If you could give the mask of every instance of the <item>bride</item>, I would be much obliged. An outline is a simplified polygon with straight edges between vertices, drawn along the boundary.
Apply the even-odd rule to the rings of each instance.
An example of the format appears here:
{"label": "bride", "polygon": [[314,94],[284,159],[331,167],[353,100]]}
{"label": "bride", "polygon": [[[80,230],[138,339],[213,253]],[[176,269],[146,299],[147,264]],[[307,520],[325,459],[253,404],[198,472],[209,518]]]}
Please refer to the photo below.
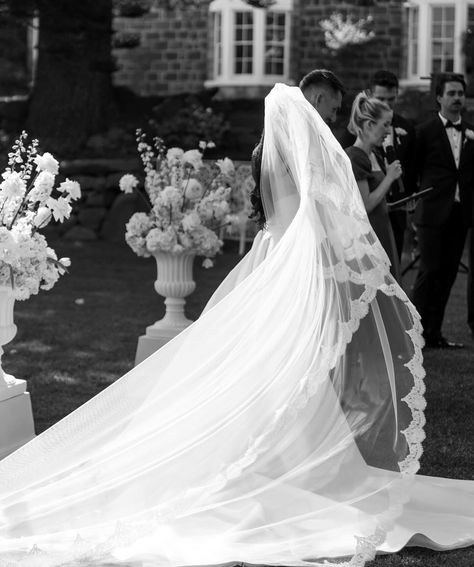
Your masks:
{"label": "bride", "polygon": [[394,552],[409,544],[443,550],[474,544],[474,482],[416,476],[422,451],[424,398],[421,327],[417,312],[390,274],[388,258],[370,227],[349,160],[329,129],[298,88],[276,85],[266,99],[264,135],[258,179],[267,225],[256,238],[251,251],[221,285],[196,323],[103,392],[0,463],[0,567],[120,564],[182,566],[237,561],[257,564],[361,567],[378,552]]}

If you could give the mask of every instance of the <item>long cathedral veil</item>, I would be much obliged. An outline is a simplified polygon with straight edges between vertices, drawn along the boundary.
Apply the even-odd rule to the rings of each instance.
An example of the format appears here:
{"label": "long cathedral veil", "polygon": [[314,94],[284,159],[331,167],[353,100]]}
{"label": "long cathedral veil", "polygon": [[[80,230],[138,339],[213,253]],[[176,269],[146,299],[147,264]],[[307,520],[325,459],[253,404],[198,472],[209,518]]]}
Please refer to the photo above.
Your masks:
{"label": "long cathedral veil", "polygon": [[241,561],[258,564],[363,566],[382,544],[401,509],[421,453],[424,418],[420,323],[416,311],[389,273],[388,260],[368,222],[348,158],[298,88],[276,85],[266,99],[261,189],[269,228],[258,236],[252,250],[223,285],[200,318],[184,332],[93,399],[0,463],[0,565],[49,566],[141,561],[153,565],[181,566]]}

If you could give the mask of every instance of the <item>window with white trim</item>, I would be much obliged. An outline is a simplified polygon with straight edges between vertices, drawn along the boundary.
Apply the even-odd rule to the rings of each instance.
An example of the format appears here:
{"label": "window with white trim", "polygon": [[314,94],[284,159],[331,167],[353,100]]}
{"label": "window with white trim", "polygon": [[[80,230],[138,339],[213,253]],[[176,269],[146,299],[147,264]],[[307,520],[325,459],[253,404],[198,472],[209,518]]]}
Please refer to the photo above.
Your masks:
{"label": "window with white trim", "polygon": [[474,0],[411,0],[404,3],[408,13],[408,48],[407,75],[405,83],[427,83],[421,77],[429,77],[431,73],[448,72],[454,72],[465,73],[465,63],[462,48],[463,35],[466,31],[468,26],[468,14],[474,7]]}
{"label": "window with white trim", "polygon": [[213,33],[212,50],[212,66],[213,76],[206,82],[206,86],[272,85],[277,81],[289,81],[290,39],[292,0],[278,0],[267,9],[253,7],[242,0],[213,0],[209,6]]}

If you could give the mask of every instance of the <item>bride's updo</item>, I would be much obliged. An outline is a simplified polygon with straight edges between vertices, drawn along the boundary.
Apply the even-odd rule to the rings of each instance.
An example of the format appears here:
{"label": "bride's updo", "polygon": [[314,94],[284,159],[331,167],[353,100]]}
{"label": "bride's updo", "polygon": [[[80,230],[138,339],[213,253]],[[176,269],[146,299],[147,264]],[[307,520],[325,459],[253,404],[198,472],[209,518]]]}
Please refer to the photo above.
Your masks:
{"label": "bride's updo", "polygon": [[356,96],[352,105],[350,120],[348,126],[348,130],[354,135],[358,136],[362,131],[364,123],[369,121],[374,122],[380,119],[385,112],[391,112],[390,106],[374,97],[371,97],[367,92],[363,91]]}

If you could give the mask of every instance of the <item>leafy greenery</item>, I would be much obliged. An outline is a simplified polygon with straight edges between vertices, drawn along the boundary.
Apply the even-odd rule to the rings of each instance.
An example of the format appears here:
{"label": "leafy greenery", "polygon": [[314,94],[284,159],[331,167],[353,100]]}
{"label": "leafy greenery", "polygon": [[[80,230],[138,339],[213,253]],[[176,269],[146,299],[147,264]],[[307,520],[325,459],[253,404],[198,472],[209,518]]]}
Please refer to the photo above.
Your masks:
{"label": "leafy greenery", "polygon": [[162,138],[168,147],[177,146],[187,149],[197,147],[200,141],[212,141],[219,147],[224,137],[229,131],[230,125],[226,120],[223,113],[215,111],[211,105],[210,94],[202,95],[208,100],[200,100],[198,95],[177,96],[167,98],[153,109],[153,117],[150,121],[150,127],[155,135]]}

